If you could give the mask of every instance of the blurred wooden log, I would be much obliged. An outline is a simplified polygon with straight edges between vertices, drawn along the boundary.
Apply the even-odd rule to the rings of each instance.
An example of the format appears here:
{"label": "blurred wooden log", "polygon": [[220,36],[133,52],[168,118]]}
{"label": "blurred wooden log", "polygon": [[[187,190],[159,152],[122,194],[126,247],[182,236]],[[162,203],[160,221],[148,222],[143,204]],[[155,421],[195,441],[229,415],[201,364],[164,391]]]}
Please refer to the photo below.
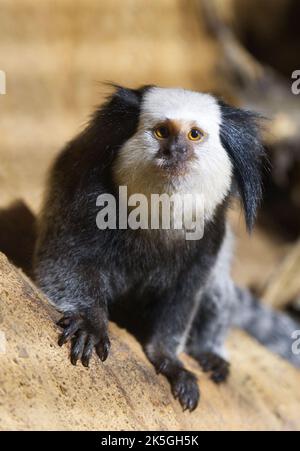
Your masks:
{"label": "blurred wooden log", "polygon": [[234,72],[242,79],[248,82],[259,79],[263,74],[264,70],[263,68],[238,40],[230,28],[226,23],[223,16],[224,12],[223,8],[223,4],[215,0],[200,0],[198,3],[201,13],[203,13],[209,30],[217,39],[222,49],[223,56],[226,60],[227,71],[229,68],[232,74]]}
{"label": "blurred wooden log", "polygon": [[183,412],[178,404],[171,396],[168,384],[164,378],[156,375],[134,338],[114,325],[111,325],[112,351],[108,361],[103,364],[94,358],[89,370],[80,365],[73,367],[68,361],[68,347],[59,348],[56,344],[58,330],[54,323],[58,316],[32,284],[23,274],[10,264],[4,255],[0,254],[0,412],[0,430],[7,430],[71,430],[125,430],[256,430],[300,430],[299,408],[300,402],[300,373],[287,363],[272,355],[245,335],[237,332],[230,335],[229,346],[232,357],[232,373],[226,385],[217,386],[202,374],[195,362],[185,357],[186,364],[195,371],[200,381],[202,397],[199,408],[194,413]]}
{"label": "blurred wooden log", "polygon": [[218,41],[222,57],[219,68],[222,74],[222,80],[228,85],[227,89],[235,94],[237,103],[249,107],[261,112],[270,121],[266,126],[265,140],[267,145],[274,145],[288,139],[290,144],[294,141],[300,143],[300,119],[299,98],[291,91],[292,79],[289,84],[278,72],[258,61],[239,40],[224,18],[224,13],[221,6],[222,2],[215,0],[199,0],[199,6],[208,28]]}
{"label": "blurred wooden log", "polygon": [[264,301],[275,308],[283,309],[288,306],[291,302],[295,301],[300,294],[300,239],[291,249],[290,251],[283,261],[271,276],[262,296]]}

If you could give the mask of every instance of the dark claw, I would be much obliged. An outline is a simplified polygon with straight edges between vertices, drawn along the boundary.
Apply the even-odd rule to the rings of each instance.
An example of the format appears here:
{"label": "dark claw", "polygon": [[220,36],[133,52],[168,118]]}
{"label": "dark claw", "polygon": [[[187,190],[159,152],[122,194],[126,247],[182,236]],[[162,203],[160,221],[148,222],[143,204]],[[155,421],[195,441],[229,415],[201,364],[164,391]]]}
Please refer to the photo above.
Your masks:
{"label": "dark claw", "polygon": [[170,364],[170,360],[168,358],[164,358],[160,363],[156,370],[156,373],[159,374],[164,374],[166,370]]}
{"label": "dark claw", "polygon": [[183,382],[179,387],[177,394],[178,398],[180,399],[180,398],[184,397],[186,388]]}
{"label": "dark claw", "polygon": [[84,367],[88,367],[95,346],[98,355],[103,362],[107,359],[110,348],[110,342],[108,337],[102,329],[100,323],[97,322],[97,318],[92,320],[84,316],[78,314],[76,315],[67,314],[58,321],[57,325],[64,329],[58,340],[59,347],[61,346],[71,339],[72,339],[71,350],[71,362],[74,366],[80,358]]}
{"label": "dark claw", "polygon": [[75,366],[78,360],[81,356],[83,352],[85,344],[86,338],[86,333],[81,332],[81,333],[78,334],[78,337],[75,337],[71,348],[71,363]]}
{"label": "dark claw", "polygon": [[191,399],[189,402],[188,407],[189,411],[191,412],[196,408],[199,401],[199,397],[197,400],[197,402],[195,402]]}
{"label": "dark claw", "polygon": [[90,335],[85,345],[84,350],[82,356],[82,364],[86,367],[88,367],[93,352],[94,346],[94,341]]}
{"label": "dark claw", "polygon": [[100,358],[103,363],[106,359],[107,359],[110,348],[110,342],[108,336],[105,336],[96,346],[96,350],[97,354]]}
{"label": "dark claw", "polygon": [[80,324],[78,320],[71,322],[69,326],[65,328],[65,329],[59,338],[58,342],[59,346],[61,346],[67,342],[77,331],[79,327],[79,323]]}
{"label": "dark claw", "polygon": [[187,410],[192,411],[197,407],[199,400],[200,396],[197,381],[194,375],[187,371],[183,370],[175,379],[172,384],[172,391],[176,400],[178,398],[181,405],[183,409],[183,411]]}

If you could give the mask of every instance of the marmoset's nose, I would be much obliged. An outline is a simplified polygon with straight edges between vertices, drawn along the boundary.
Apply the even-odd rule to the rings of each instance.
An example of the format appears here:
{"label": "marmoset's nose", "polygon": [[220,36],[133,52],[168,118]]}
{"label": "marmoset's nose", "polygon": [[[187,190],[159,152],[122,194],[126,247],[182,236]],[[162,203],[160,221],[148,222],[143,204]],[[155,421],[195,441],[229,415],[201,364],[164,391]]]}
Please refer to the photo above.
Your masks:
{"label": "marmoset's nose", "polygon": [[169,159],[173,159],[178,161],[182,161],[186,159],[188,155],[189,151],[188,146],[181,140],[174,138],[169,140],[165,143],[164,144],[160,151],[161,156],[162,156]]}
{"label": "marmoset's nose", "polygon": [[179,155],[183,155],[187,153],[187,147],[181,143],[176,142],[172,142],[168,147],[168,151],[170,155],[174,155],[178,154]]}

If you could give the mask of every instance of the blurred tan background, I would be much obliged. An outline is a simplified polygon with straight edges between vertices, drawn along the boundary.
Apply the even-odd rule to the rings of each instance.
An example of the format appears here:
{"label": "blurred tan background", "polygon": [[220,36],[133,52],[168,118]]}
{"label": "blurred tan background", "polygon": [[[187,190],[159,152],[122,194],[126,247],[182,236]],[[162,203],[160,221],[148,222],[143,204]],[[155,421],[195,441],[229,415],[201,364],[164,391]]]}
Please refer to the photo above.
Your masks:
{"label": "blurred tan background", "polygon": [[107,88],[101,85],[101,81],[112,81],[132,87],[148,83],[203,89],[210,89],[213,85],[211,81],[215,55],[213,43],[204,38],[197,16],[191,10],[194,2],[178,0],[115,0],[109,1],[101,0],[75,1],[67,0],[51,1],[17,0],[12,2],[0,0],[0,68],[6,71],[7,79],[7,95],[1,97],[1,205],[21,196],[36,211],[40,202],[42,184],[46,168],[56,152],[78,131],[94,107],[102,100]]}
{"label": "blurred tan background", "polygon": [[[219,64],[228,50],[224,46],[221,24],[216,25],[210,5],[215,4],[215,10],[245,46],[252,50],[259,49],[261,57],[266,56],[268,67],[271,62],[270,48],[278,47],[279,40],[284,45],[283,32],[288,26],[291,30],[291,13],[296,3],[291,0],[258,1],[234,0],[199,1],[194,0],[66,0],[13,0],[0,0],[0,68],[7,73],[7,94],[0,96],[0,207],[6,208],[17,199],[22,199],[34,213],[38,212],[45,183],[46,172],[55,155],[69,139],[81,129],[95,105],[102,101],[107,89],[101,82],[112,81],[132,87],[148,83],[166,86],[179,86],[196,90],[215,92],[243,106],[253,103],[248,101],[259,97],[258,106],[261,110],[262,95],[248,93],[246,89],[229,79],[219,68]],[[270,228],[257,227],[251,240],[245,232],[242,216],[238,210],[233,218],[238,237],[235,276],[239,281],[262,291],[277,267],[288,253],[292,245],[279,234],[270,233]],[[296,50],[300,48],[296,45],[289,50],[277,52],[275,68],[280,73],[280,77],[287,76],[295,61]],[[255,57],[244,64],[245,55],[234,51],[233,66],[236,58],[241,61],[240,67],[249,67],[249,73],[259,73],[261,68],[256,66]],[[7,243],[10,238],[2,233],[2,242]],[[18,219],[13,219],[15,228]]]}

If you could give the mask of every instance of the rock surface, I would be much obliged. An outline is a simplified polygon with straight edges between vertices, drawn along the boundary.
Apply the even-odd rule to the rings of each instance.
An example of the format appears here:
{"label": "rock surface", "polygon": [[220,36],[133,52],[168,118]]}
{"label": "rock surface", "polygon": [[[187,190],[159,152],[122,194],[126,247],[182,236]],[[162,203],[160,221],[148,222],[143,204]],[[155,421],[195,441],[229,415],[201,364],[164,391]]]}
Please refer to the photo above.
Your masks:
{"label": "rock surface", "polygon": [[202,395],[200,404],[194,413],[183,412],[171,395],[168,384],[164,378],[155,374],[135,339],[115,325],[111,324],[112,352],[104,364],[94,358],[89,370],[80,365],[73,367],[68,360],[68,347],[59,348],[56,343],[58,331],[54,321],[59,316],[47,303],[28,279],[8,261],[4,254],[0,255],[0,430],[37,430],[119,430],[123,429],[136,430],[247,430],[251,429],[300,430],[299,410],[300,400],[300,373],[287,363],[272,355],[241,332],[232,333],[228,344],[232,358],[232,372],[228,382],[222,386],[215,386],[192,360],[184,357],[186,363],[198,374]]}

